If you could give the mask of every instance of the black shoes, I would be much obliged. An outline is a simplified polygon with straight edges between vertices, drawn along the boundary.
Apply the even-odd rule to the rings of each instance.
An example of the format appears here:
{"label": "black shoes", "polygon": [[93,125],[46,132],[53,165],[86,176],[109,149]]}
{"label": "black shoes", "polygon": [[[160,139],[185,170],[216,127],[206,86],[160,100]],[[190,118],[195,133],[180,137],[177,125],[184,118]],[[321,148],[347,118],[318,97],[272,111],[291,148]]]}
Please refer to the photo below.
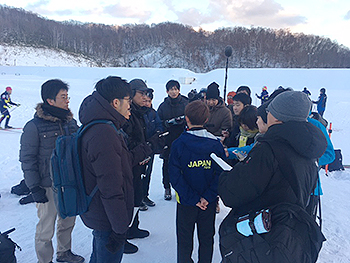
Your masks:
{"label": "black shoes", "polygon": [[144,230],[137,228],[138,229],[134,230],[129,229],[127,235],[127,239],[144,238],[149,236],[150,234],[150,232],[146,230]]}
{"label": "black shoes", "polygon": [[81,263],[85,261],[85,259],[81,256],[75,254],[70,250],[68,250],[64,252],[58,252],[57,255],[57,262],[77,263]]}
{"label": "black shoes", "polygon": [[170,188],[166,188],[165,190],[164,199],[168,201],[172,199],[171,190]]}
{"label": "black shoes", "polygon": [[154,207],[155,206],[155,202],[154,202],[151,200],[150,200],[148,196],[144,198],[142,202],[146,205],[150,207]]}
{"label": "black shoes", "polygon": [[141,202],[141,204],[139,206],[139,210],[142,211],[147,211],[148,209],[148,207],[145,203]]}
{"label": "black shoes", "polygon": [[[127,239],[144,238],[149,236],[150,235],[149,231],[136,228],[138,229],[134,230],[129,229],[127,233]],[[138,247],[136,245],[129,243],[131,242],[126,241],[124,248],[124,254],[133,254],[137,252],[138,251]]]}
{"label": "black shoes", "polygon": [[132,244],[127,241],[126,240],[124,247],[124,254],[133,254],[137,252],[138,251],[138,247],[136,245]]}

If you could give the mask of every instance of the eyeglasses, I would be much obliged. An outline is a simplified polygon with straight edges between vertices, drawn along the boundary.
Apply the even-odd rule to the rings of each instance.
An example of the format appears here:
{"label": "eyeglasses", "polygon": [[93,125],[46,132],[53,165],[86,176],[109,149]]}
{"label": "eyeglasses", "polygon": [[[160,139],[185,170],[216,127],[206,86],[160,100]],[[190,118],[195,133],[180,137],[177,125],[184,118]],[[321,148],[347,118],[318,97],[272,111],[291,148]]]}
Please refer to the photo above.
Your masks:
{"label": "eyeglasses", "polygon": [[123,98],[123,100],[126,100],[130,105],[132,101],[132,100],[133,99],[129,97],[127,98]]}
{"label": "eyeglasses", "polygon": [[135,91],[138,93],[143,96],[147,96],[148,94],[148,92],[146,91]]}
{"label": "eyeglasses", "polygon": [[70,100],[70,97],[65,95],[62,95],[60,98],[63,100]]}

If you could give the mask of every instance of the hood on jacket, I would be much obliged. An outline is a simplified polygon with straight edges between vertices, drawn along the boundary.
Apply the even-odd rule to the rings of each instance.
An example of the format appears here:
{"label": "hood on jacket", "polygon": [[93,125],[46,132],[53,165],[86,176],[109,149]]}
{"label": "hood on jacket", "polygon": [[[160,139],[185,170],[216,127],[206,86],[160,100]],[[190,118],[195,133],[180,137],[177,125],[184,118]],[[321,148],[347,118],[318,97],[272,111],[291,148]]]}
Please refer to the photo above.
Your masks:
{"label": "hood on jacket", "polygon": [[208,145],[202,141],[204,140],[202,139],[213,140],[218,140],[216,141],[220,140],[217,138],[212,134],[206,130],[204,129],[200,129],[202,130],[186,131],[182,133],[182,138],[185,143],[186,147],[188,147],[193,153],[197,154],[201,154],[208,151]]}
{"label": "hood on jacket", "polygon": [[[39,118],[49,121],[54,122],[61,122],[61,119],[55,116],[48,114],[46,114],[42,107],[44,103],[38,103],[35,109],[36,111],[35,115]],[[69,110],[66,121],[69,122],[73,119],[73,113]]]}
{"label": "hood on jacket", "polygon": [[259,138],[259,141],[263,141],[276,140],[287,143],[299,154],[304,157],[312,159],[316,159],[323,155],[325,151],[327,146],[327,142],[325,137],[321,130],[308,122],[303,122],[292,121],[288,122],[271,126],[263,137]]}
{"label": "hood on jacket", "polygon": [[101,96],[96,90],[93,93],[85,98],[82,103],[79,110],[79,118],[80,122],[84,125],[94,120],[102,120],[102,119],[111,121],[115,124],[118,129],[126,122],[126,119],[108,103],[108,101]]}

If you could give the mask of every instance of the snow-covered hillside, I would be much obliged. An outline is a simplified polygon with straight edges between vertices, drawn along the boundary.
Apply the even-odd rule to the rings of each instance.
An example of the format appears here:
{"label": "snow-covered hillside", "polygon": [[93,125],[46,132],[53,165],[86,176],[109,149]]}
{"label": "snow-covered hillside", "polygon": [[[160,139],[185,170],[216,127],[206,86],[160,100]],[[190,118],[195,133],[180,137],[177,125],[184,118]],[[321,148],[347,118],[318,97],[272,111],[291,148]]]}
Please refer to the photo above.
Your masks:
{"label": "snow-covered hillside", "polygon": [[31,47],[2,45],[0,45],[0,66],[57,66],[64,67],[68,66],[79,67],[88,67],[95,66],[95,63],[86,58],[65,52],[61,50],[53,50],[45,48],[37,48]]}
{"label": "snow-covered hillside", "polygon": [[[165,83],[170,79],[182,79],[186,77],[191,77],[197,79],[190,85],[181,84],[181,93],[186,95],[193,87],[198,90],[214,81],[220,84],[220,91],[223,95],[223,85],[225,73],[223,69],[212,71],[206,74],[196,74],[188,70],[180,69],[110,68],[58,67],[18,67],[0,66],[0,91],[11,85],[13,89],[12,100],[22,104],[12,114],[11,125],[22,128],[26,122],[33,117],[35,104],[40,101],[40,87],[43,82],[52,78],[60,78],[70,84],[69,94],[71,98],[70,108],[77,119],[79,106],[84,97],[91,93],[96,82],[100,79],[110,75],[120,76],[129,81],[134,78],[140,78],[147,80],[147,84],[155,90],[154,106],[156,109],[166,96]],[[344,157],[344,163],[350,164],[350,146],[348,142],[350,135],[350,90],[348,86],[350,82],[350,70],[336,70],[255,69],[229,69],[228,91],[234,90],[240,85],[246,84],[252,88],[253,104],[260,105],[254,94],[260,92],[262,87],[266,85],[270,93],[280,85],[300,90],[306,85],[311,92],[313,101],[317,99],[320,87],[325,87],[327,91],[328,101],[325,117],[328,121],[333,123],[334,131],[332,135],[332,140],[336,149],[341,149]],[[23,177],[18,156],[21,131],[0,131],[0,202],[0,231],[5,231],[15,226],[16,230],[10,237],[24,249],[16,252],[18,263],[32,263],[36,262],[34,243],[35,225],[37,221],[35,203],[22,206],[18,203],[19,197],[10,194],[11,187],[19,182]],[[125,255],[122,262],[127,263],[176,263],[176,249],[175,216],[176,202],[173,197],[171,202],[163,200],[163,191],[161,171],[162,160],[156,157],[151,181],[150,198],[156,202],[156,206],[140,214],[140,227],[148,230],[152,233],[149,238],[131,241],[140,247],[138,253],[131,255]],[[348,219],[350,215],[350,171],[335,171],[326,176],[322,169],[321,178],[324,194],[322,198],[323,226],[323,231],[327,239],[321,251],[318,263],[350,263],[350,230],[348,224]],[[88,261],[91,251],[91,243],[92,239],[91,230],[86,228],[78,218],[73,233],[73,251],[82,255]],[[216,218],[216,231],[229,209],[221,205],[221,211]],[[218,263],[221,259],[218,245],[218,235],[216,235],[213,263]],[[195,241],[194,258],[196,262],[198,245]]]}

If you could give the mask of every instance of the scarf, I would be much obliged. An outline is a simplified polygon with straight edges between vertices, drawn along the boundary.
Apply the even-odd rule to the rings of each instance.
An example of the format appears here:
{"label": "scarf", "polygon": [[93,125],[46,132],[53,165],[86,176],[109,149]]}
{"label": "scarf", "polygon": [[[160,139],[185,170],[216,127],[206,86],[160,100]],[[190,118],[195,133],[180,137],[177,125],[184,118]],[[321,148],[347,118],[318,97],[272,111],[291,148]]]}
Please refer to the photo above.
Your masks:
{"label": "scarf", "polygon": [[241,147],[246,146],[246,145],[248,138],[254,138],[257,133],[258,133],[258,129],[250,130],[244,130],[240,125],[240,130],[239,143],[238,147]]}
{"label": "scarf", "polygon": [[53,106],[50,105],[46,103],[45,102],[42,106],[42,108],[45,114],[48,114],[58,118],[63,121],[66,121],[69,114],[70,114],[70,110],[67,110]]}

